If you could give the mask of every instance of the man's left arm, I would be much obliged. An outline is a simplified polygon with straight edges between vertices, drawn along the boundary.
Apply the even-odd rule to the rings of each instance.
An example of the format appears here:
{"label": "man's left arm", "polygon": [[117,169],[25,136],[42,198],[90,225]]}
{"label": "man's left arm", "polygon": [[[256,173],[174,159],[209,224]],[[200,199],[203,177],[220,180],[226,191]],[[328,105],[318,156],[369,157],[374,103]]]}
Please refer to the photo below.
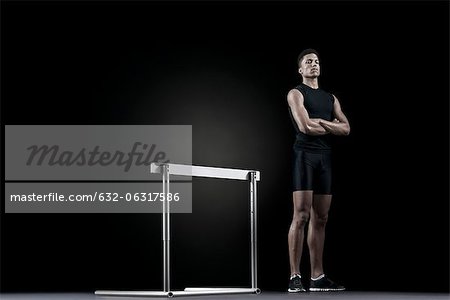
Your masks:
{"label": "man's left arm", "polygon": [[320,118],[319,124],[327,131],[332,134],[337,135],[349,135],[350,131],[350,125],[348,120],[341,108],[341,106],[337,98],[333,95],[334,99],[335,99],[333,109],[333,111],[335,119],[332,122],[321,119]]}

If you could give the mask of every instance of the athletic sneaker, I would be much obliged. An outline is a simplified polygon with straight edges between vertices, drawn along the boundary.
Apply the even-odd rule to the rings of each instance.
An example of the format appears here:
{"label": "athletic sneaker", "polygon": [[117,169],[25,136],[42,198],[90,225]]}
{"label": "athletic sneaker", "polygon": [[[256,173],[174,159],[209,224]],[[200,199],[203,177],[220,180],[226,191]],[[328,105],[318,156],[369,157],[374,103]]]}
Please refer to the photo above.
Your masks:
{"label": "athletic sneaker", "polygon": [[322,275],[320,279],[310,281],[310,286],[309,291],[313,292],[330,291],[344,291],[345,289],[346,288],[335,283],[324,275]]}
{"label": "athletic sneaker", "polygon": [[288,292],[291,293],[303,292],[307,291],[303,288],[301,281],[301,279],[300,275],[296,274],[290,278]]}

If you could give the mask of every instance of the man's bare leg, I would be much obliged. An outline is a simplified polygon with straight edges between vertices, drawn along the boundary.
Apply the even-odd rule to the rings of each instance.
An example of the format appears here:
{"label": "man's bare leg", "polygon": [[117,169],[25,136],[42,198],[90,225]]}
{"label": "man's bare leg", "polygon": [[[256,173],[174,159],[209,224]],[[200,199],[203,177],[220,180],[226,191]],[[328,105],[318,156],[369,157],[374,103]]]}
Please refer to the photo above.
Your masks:
{"label": "man's bare leg", "polygon": [[313,191],[294,191],[293,194],[293,217],[291,225],[289,230],[288,237],[289,252],[290,266],[291,276],[295,274],[300,274],[300,264],[303,247],[304,234],[304,230],[305,226],[308,221],[310,215],[311,207],[313,200]]}
{"label": "man's bare leg", "polygon": [[332,195],[314,195],[313,199],[309,226],[308,229],[308,235],[307,240],[310,253],[311,267],[311,277],[316,278],[324,273],[323,266],[323,255],[325,236],[325,229],[328,217],[328,213],[331,205]]}

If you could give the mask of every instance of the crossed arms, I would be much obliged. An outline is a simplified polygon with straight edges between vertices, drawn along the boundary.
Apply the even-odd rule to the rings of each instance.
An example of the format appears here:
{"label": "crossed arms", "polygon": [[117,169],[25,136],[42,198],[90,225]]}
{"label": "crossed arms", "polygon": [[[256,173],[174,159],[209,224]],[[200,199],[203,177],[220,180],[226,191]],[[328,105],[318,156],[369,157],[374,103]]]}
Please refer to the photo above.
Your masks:
{"label": "crossed arms", "polygon": [[300,91],[293,89],[289,92],[287,99],[295,121],[300,131],[308,135],[323,135],[327,134],[342,135],[348,135],[350,132],[350,126],[348,120],[342,110],[338,100],[333,94],[334,100],[333,112],[335,119],[332,121],[328,121],[318,118],[310,118],[308,113],[304,105],[304,98]]}

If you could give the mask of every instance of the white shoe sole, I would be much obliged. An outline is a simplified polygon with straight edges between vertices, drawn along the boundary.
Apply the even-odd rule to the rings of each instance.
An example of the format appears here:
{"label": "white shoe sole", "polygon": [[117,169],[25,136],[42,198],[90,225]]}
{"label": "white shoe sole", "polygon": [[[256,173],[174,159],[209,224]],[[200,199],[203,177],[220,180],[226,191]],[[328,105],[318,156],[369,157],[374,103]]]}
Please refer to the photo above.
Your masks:
{"label": "white shoe sole", "polygon": [[294,293],[305,292],[307,291],[304,289],[288,289],[289,294],[290,293]]}
{"label": "white shoe sole", "polygon": [[309,291],[314,292],[321,292],[336,291],[344,291],[345,289],[346,288],[337,289],[321,288],[310,288]]}

